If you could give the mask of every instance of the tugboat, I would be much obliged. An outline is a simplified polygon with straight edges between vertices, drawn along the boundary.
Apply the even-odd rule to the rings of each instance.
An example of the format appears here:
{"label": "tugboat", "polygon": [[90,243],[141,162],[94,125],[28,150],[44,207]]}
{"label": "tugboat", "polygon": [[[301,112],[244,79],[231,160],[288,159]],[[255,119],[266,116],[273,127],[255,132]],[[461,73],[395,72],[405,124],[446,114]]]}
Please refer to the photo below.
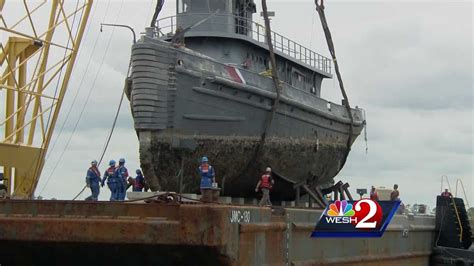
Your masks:
{"label": "tugboat", "polygon": [[[265,128],[265,120],[271,111],[277,95],[270,72],[269,51],[265,36],[265,28],[251,19],[257,8],[253,0],[177,0],[176,15],[158,19],[132,47],[132,70],[126,88],[140,145],[140,156],[141,166],[151,189],[196,193],[199,189],[199,179],[196,175],[196,169],[202,156],[207,156],[216,170],[217,180],[224,196],[241,197],[252,197],[259,175],[266,166],[271,166],[279,180],[272,191],[272,200],[291,200],[295,197],[294,184],[304,182],[313,187],[327,188],[334,183],[333,178],[343,167],[347,154],[347,142],[352,131],[350,146],[363,129],[365,122],[364,111],[359,108],[352,109],[352,129],[346,106],[333,103],[321,98],[321,83],[324,78],[332,78],[331,60],[275,32],[271,32],[272,43],[275,53],[278,76],[282,83],[281,97],[269,128]],[[265,130],[267,137],[262,144],[261,135]]]}

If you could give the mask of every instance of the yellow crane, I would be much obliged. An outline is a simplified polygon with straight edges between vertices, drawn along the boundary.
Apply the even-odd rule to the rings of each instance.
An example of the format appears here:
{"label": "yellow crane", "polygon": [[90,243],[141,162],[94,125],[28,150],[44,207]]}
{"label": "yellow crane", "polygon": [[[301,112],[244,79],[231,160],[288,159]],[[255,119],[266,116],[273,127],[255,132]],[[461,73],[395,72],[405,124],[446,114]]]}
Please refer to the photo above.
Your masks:
{"label": "yellow crane", "polygon": [[32,198],[45,162],[45,158],[67,88],[92,6],[93,0],[77,1],[56,0],[46,1],[22,1],[16,0],[9,2],[0,0],[0,107],[4,112],[0,111],[0,131],[4,132],[3,139],[0,135],[0,172],[3,167],[4,184],[12,198]]}

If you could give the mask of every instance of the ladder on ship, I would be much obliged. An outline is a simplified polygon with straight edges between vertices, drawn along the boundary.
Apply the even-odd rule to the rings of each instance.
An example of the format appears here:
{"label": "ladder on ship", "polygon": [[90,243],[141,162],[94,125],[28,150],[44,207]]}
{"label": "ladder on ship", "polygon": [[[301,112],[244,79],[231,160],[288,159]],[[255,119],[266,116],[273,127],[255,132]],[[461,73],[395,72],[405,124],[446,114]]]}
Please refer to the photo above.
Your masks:
{"label": "ladder on ship", "polygon": [[437,246],[468,249],[472,243],[472,232],[463,199],[454,197],[437,196],[436,213],[436,229],[438,232],[436,243]]}

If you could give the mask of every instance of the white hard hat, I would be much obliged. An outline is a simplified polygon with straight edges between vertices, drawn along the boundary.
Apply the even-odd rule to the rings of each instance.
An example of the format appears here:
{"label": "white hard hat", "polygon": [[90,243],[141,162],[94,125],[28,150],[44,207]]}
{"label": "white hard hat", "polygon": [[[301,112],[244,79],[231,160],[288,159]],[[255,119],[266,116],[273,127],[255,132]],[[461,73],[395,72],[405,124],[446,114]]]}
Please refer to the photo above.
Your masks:
{"label": "white hard hat", "polygon": [[267,167],[266,170],[266,172],[271,172],[272,171],[270,167]]}
{"label": "white hard hat", "polygon": [[449,188],[447,187],[445,187],[445,190],[449,190]]}

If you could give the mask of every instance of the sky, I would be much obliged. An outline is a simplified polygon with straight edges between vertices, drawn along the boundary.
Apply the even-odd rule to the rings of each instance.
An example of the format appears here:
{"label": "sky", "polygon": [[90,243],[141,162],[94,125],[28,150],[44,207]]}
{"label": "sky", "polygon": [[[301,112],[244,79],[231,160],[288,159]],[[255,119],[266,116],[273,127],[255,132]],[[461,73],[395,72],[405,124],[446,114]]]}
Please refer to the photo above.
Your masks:
{"label": "sky", "polygon": [[[473,107],[474,103],[473,74],[473,3],[469,1],[326,1],[326,12],[345,86],[351,105],[364,108],[367,118],[367,144],[362,133],[354,144],[346,165],[335,179],[349,182],[353,196],[356,188],[370,188],[371,185],[389,187],[398,184],[402,201],[412,204],[421,202],[434,208],[436,195],[440,193],[442,175],[448,176],[453,190],[458,177],[462,179],[470,204],[474,205]],[[104,27],[100,33],[100,23],[122,23],[133,27],[138,35],[150,23],[155,1],[106,0],[95,1],[88,26],[70,82],[36,194],[46,198],[71,199],[84,187],[84,176],[91,160],[99,158],[114,118],[127,72],[132,36],[127,29]],[[268,9],[276,12],[271,24],[273,30],[328,57],[329,53],[313,1],[288,1],[268,0]],[[126,158],[130,173],[139,167],[138,142],[134,129],[128,100],[124,101],[110,145],[99,168],[103,172],[109,159]],[[342,97],[337,82],[333,80],[323,80],[322,97],[339,104]],[[160,17],[174,15],[175,2],[167,0]],[[103,188],[99,199],[106,200],[111,193]],[[260,1],[256,1],[258,10],[253,19],[260,21]],[[82,199],[88,195],[87,191],[78,198]]]}

